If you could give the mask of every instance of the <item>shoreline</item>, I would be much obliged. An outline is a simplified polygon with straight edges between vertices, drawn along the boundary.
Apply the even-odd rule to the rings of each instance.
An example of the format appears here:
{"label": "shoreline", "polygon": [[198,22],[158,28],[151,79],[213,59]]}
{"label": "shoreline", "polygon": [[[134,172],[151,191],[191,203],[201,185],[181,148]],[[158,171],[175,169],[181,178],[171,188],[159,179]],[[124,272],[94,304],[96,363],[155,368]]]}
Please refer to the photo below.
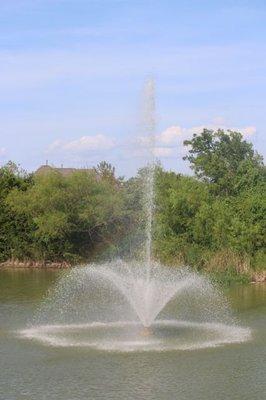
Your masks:
{"label": "shoreline", "polygon": [[[52,269],[56,270],[61,269],[67,269],[74,268],[76,265],[71,264],[65,261],[61,262],[52,262],[34,261],[30,261],[9,260],[0,263],[0,270],[6,270],[34,269],[50,270]],[[255,284],[260,283],[266,283],[266,270],[258,272],[250,271],[250,281],[245,283]]]}
{"label": "shoreline", "polygon": [[30,261],[8,260],[0,263],[0,270],[3,269],[66,269],[71,268],[74,266],[65,261],[61,262],[51,262],[31,261]]}

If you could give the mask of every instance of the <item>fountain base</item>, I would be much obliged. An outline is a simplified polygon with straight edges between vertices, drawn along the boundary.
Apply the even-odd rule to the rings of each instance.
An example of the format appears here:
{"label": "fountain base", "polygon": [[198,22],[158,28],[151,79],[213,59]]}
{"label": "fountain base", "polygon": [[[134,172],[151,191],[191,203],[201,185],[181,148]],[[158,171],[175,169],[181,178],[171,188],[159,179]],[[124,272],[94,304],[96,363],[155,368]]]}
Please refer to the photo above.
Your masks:
{"label": "fountain base", "polygon": [[145,327],[140,331],[140,335],[144,337],[151,336],[153,333],[150,327]]}
{"label": "fountain base", "polygon": [[[237,326],[218,323],[204,323],[180,320],[156,320],[151,327],[141,327],[139,323],[132,321],[94,322],[82,324],[46,325],[39,325],[33,326],[18,332],[21,337],[37,341],[43,344],[56,347],[85,347],[101,351],[128,352],[153,351],[193,350],[219,346],[224,344],[241,343],[251,339],[252,335],[250,329]],[[140,330],[136,336],[136,328]]]}

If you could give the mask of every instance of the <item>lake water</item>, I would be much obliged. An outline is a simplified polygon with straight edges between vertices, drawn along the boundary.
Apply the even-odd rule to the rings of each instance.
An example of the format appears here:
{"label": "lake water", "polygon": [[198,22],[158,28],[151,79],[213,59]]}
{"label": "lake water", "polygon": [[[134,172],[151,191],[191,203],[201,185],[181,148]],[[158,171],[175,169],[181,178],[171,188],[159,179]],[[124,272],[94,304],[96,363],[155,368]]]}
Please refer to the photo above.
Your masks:
{"label": "lake water", "polygon": [[83,347],[66,348],[62,347],[53,347],[19,337],[17,332],[23,329],[48,289],[62,272],[37,270],[33,271],[7,271],[0,271],[0,400],[7,400],[106,400],[150,399],[172,400],[263,400],[266,392],[266,286],[262,284],[236,287],[225,292],[235,313],[242,325],[252,328],[252,337],[249,342],[224,345],[220,347],[187,351],[122,353],[91,350]]}

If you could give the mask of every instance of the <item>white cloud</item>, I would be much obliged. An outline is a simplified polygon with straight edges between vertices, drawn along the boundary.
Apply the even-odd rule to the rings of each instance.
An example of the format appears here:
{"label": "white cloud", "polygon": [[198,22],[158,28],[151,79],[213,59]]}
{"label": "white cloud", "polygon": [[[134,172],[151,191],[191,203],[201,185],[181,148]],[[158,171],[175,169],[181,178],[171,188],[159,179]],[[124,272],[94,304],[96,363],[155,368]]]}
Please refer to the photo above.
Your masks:
{"label": "white cloud", "polygon": [[165,130],[159,135],[157,136],[157,140],[162,143],[166,144],[170,144],[178,142],[177,141],[183,133],[182,128],[179,126],[171,126]]}
{"label": "white cloud", "polygon": [[194,132],[195,133],[198,134],[203,131],[204,128],[210,129],[216,131],[214,130],[222,129],[226,131],[229,130],[236,131],[242,133],[243,137],[252,136],[256,133],[257,130],[255,126],[237,127],[230,126],[224,123],[222,124],[209,124],[198,126],[197,126],[190,128],[184,130],[188,137],[188,135],[192,136]]}
{"label": "white cloud", "polygon": [[246,126],[248,127],[241,128],[239,129],[241,133],[242,133],[244,137],[249,137],[254,135],[257,131],[256,127],[252,126]]}
{"label": "white cloud", "polygon": [[184,128],[180,126],[176,125],[171,126],[161,132],[160,134],[156,135],[154,139],[148,136],[138,136],[134,141],[118,142],[113,139],[102,134],[83,136],[77,139],[69,141],[57,140],[50,144],[46,152],[48,154],[60,155],[63,158],[79,160],[84,160],[88,154],[92,157],[100,155],[102,151],[111,150],[117,148],[124,149],[125,155],[133,157],[148,159],[152,154],[157,158],[166,158],[179,157],[185,154],[187,150],[183,145],[184,140],[191,138],[194,133],[198,134],[202,132],[204,128],[215,130],[219,128],[226,130],[229,129],[242,132],[244,136],[252,136],[256,131],[256,127],[252,126],[248,126],[241,128],[236,128],[223,125],[206,124],[197,126]]}
{"label": "white cloud", "polygon": [[[184,140],[192,138],[193,134],[200,134],[204,128],[215,130],[219,129],[238,131],[242,133],[245,138],[250,137],[256,133],[256,127],[252,126],[240,127],[231,127],[226,125],[223,120],[223,124],[210,124],[202,125],[191,127],[184,128],[177,125],[171,126],[166,129],[155,137],[155,147],[153,153],[155,157],[166,158],[185,154],[187,150],[183,145]],[[152,142],[146,137],[139,137],[138,144],[144,148],[152,148]]]}
{"label": "white cloud", "polygon": [[96,134],[98,135],[83,136],[78,139],[72,141],[66,142],[59,140],[54,141],[48,148],[47,153],[52,152],[59,151],[68,154],[76,155],[80,155],[89,152],[112,149],[115,145],[115,141],[113,139],[101,134]]}
{"label": "white cloud", "polygon": [[64,149],[67,151],[79,152],[95,150],[102,149],[102,150],[114,148],[114,143],[113,139],[109,138],[104,135],[100,134],[98,134],[94,136],[84,136],[76,140],[69,142],[64,145]]}

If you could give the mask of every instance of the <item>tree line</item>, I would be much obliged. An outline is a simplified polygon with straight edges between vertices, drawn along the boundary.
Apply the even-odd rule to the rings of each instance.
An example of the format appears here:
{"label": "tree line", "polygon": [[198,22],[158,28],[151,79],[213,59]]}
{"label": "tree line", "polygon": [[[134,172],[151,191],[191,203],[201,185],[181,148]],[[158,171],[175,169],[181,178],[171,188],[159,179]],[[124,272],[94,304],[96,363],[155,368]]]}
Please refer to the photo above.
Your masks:
{"label": "tree line", "polygon": [[[196,134],[184,143],[188,150],[185,157],[194,172],[194,176],[187,176],[165,170],[158,164],[155,169],[155,204],[153,230],[153,251],[156,258],[166,263],[175,265],[188,264],[196,268],[220,274],[234,274],[242,276],[265,269],[265,211],[266,207],[265,184],[265,168],[262,158],[239,132],[219,130],[215,131],[204,129],[200,134]],[[146,172],[144,168],[140,169],[135,177],[128,179],[116,177],[114,168],[104,161],[90,171],[77,171],[65,176],[55,170],[41,174],[29,174],[10,161],[0,169],[0,261],[5,261],[10,259],[52,261],[66,261],[74,264],[102,257],[110,258],[134,253],[142,239],[144,222],[142,213],[143,187]]]}

